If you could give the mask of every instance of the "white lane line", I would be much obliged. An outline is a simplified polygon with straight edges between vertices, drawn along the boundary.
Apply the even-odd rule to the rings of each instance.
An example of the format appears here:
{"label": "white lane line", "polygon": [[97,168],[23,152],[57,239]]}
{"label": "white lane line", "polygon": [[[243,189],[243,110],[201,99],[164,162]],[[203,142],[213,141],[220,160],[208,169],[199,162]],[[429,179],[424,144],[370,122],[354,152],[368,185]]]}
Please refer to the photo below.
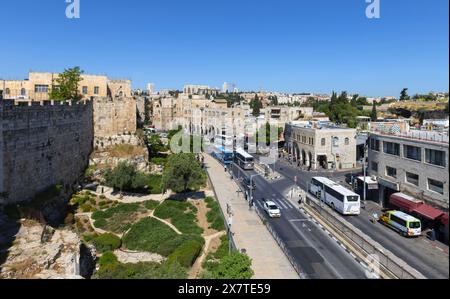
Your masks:
{"label": "white lane line", "polygon": [[344,246],[341,242],[340,246],[344,249],[346,250],[347,249],[346,246]]}
{"label": "white lane line", "polygon": [[280,206],[284,208],[284,209],[288,209],[288,207],[280,200],[276,198],[271,199]]}

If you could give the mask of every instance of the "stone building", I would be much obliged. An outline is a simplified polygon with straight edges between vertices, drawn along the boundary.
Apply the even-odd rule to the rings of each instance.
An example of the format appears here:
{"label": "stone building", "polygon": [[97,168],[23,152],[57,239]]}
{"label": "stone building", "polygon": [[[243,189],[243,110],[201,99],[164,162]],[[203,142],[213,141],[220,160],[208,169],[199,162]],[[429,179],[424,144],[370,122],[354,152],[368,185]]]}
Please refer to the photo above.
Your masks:
{"label": "stone building", "polygon": [[[28,78],[24,80],[0,80],[0,93],[4,99],[11,99],[29,101],[27,100],[38,101],[49,100],[49,97],[51,90],[56,84],[56,80],[59,76],[59,73],[37,72],[30,72]],[[106,76],[83,74],[82,73],[78,91],[83,98],[98,97],[117,97],[131,97],[131,81],[127,80],[109,80]]]}
{"label": "stone building", "polygon": [[93,118],[94,134],[96,138],[107,138],[118,135],[125,134],[131,135],[136,133],[137,125],[137,112],[136,99],[129,97],[120,97],[112,98],[108,97],[100,98],[93,98],[93,109],[94,113]]}
{"label": "stone building", "polygon": [[66,191],[78,182],[88,164],[88,158],[92,150],[93,134],[93,106],[91,101],[76,102],[31,102],[16,104],[12,101],[5,100],[0,102],[0,198],[1,203],[15,203],[29,200],[36,194],[53,185],[60,184]]}
{"label": "stone building", "polygon": [[285,134],[286,142],[286,147],[293,162],[300,166],[304,166],[313,170],[324,169],[350,169],[356,167],[356,129],[342,128],[314,122],[305,121],[303,122],[293,122],[286,124]]}
{"label": "stone building", "polygon": [[377,178],[379,190],[379,203],[383,206],[387,206],[391,194],[398,192],[406,193],[417,199],[422,200],[429,204],[448,211],[449,203],[449,138],[447,134],[430,131],[404,131],[388,129],[381,129],[378,125],[377,129],[372,128],[369,139],[368,174]]}

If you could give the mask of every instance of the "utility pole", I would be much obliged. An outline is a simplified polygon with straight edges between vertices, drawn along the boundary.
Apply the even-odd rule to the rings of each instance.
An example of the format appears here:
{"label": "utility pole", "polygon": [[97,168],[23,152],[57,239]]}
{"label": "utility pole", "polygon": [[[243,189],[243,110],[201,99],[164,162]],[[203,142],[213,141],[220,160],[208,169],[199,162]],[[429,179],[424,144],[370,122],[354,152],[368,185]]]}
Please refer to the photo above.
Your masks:
{"label": "utility pole", "polygon": [[364,150],[363,167],[363,173],[364,177],[363,188],[363,202],[365,208],[366,200],[366,155],[368,148],[366,143],[364,146]]}

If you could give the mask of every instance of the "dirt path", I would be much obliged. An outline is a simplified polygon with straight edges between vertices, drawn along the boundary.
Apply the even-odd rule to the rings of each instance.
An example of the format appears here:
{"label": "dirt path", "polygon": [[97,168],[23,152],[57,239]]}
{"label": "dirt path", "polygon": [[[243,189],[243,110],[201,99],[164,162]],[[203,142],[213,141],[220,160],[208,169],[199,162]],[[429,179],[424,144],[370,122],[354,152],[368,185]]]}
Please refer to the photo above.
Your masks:
{"label": "dirt path", "polygon": [[199,256],[192,267],[189,272],[188,279],[197,279],[202,270],[202,265],[207,255],[211,252],[215,252],[220,245],[220,238],[227,233],[225,231],[217,232],[216,230],[209,228],[210,226],[206,216],[209,210],[204,200],[189,201],[196,206],[198,210],[197,214],[197,218],[199,226],[204,230],[202,236],[205,240],[205,243]]}
{"label": "dirt path", "polygon": [[217,250],[220,245],[220,238],[227,233],[223,231],[209,236],[204,236],[205,240],[205,244],[202,250],[202,252],[200,256],[199,256],[189,272],[188,278],[190,279],[194,279],[198,278],[199,274],[200,274],[202,269],[202,265],[206,257],[209,253],[209,252],[213,252]]}

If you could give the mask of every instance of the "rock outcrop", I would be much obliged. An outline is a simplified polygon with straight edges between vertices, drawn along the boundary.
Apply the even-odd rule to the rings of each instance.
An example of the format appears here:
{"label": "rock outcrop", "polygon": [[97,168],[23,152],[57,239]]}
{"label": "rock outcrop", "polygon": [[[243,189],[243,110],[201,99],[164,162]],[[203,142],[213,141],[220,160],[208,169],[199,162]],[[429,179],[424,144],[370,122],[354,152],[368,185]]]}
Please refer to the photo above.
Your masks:
{"label": "rock outcrop", "polygon": [[92,273],[95,262],[95,253],[90,250],[82,250],[84,245],[76,233],[68,229],[53,229],[29,220],[24,220],[10,248],[7,249],[7,256],[5,262],[1,266],[0,277],[8,279],[77,279],[88,278]]}

